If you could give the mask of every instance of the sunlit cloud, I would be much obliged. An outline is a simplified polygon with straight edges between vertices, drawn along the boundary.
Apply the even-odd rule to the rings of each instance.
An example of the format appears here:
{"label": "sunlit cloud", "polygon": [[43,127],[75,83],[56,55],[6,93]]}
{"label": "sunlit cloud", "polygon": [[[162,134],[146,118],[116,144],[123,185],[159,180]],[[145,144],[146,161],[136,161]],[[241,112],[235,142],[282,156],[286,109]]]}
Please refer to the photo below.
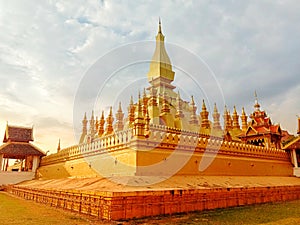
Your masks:
{"label": "sunlit cloud", "polygon": [[[198,1],[158,1],[152,2],[126,1],[102,1],[82,0],[66,1],[62,0],[44,1],[37,0],[22,2],[15,0],[8,1],[0,0],[0,127],[4,131],[6,122],[23,125],[34,125],[36,140],[41,148],[55,153],[58,138],[62,138],[62,147],[74,144],[73,127],[73,101],[80,83],[90,67],[102,57],[120,46],[139,41],[155,40],[158,18],[162,18],[162,27],[166,42],[177,45],[190,51],[206,63],[213,73],[224,94],[225,103],[231,108],[235,105],[240,113],[243,106],[249,115],[253,109],[255,89],[262,107],[271,117],[274,122],[280,123],[283,128],[295,134],[296,128],[296,114],[300,114],[300,107],[298,99],[300,92],[299,85],[300,31],[299,27],[300,15],[300,5],[297,0],[281,1],[277,0],[261,1],[257,0],[233,1],[204,0]],[[147,73],[147,69],[139,67],[119,70],[110,82],[110,86],[118,88],[124,111],[130,96],[124,97],[120,83],[139,80],[141,71]],[[116,105],[118,101],[106,99],[96,104],[97,112],[108,109],[109,105]],[[180,89],[188,84],[188,80],[183,78],[185,73],[174,66],[178,73],[175,81]],[[184,90],[183,97],[187,100],[198,91],[191,84],[191,91]],[[215,83],[207,82],[205,89],[214,91]],[[172,62],[176,62],[178,56],[170,50],[169,54]],[[224,106],[222,101],[208,99],[218,103],[218,108],[222,113]],[[136,100],[138,90],[133,90],[132,94]],[[92,107],[84,110],[90,115]],[[206,96],[199,94],[199,102]],[[134,85],[127,87],[135,89]],[[139,82],[137,86],[143,86]]]}

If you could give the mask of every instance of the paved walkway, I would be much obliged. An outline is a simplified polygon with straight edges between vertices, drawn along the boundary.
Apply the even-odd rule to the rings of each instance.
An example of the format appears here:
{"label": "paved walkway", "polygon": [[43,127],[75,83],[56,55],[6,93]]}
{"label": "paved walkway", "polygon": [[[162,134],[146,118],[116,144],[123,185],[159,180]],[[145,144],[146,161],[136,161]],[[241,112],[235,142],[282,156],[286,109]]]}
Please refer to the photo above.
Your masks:
{"label": "paved walkway", "polygon": [[224,187],[257,187],[280,186],[287,186],[300,185],[300,179],[295,177],[274,177],[268,176],[264,177],[256,176],[251,177],[243,176],[244,177],[234,176],[231,177],[227,176],[174,176],[170,178],[164,177],[150,177],[142,176],[140,177],[137,176],[133,177],[112,177],[108,179],[96,177],[97,178],[68,178],[62,179],[40,180],[33,180],[22,183],[21,186],[25,186],[34,188],[57,189],[65,190],[69,189],[76,190],[80,190],[109,191],[114,190],[115,192],[119,191],[152,190],[185,189],[194,189]]}

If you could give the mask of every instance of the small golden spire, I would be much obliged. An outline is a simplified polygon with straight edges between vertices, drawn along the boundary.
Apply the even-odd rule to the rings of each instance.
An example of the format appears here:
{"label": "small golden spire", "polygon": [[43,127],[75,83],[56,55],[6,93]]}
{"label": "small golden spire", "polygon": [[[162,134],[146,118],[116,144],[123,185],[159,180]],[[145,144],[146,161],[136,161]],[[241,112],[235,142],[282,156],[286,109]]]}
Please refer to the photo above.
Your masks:
{"label": "small golden spire", "polygon": [[104,131],[104,126],[105,122],[104,115],[104,111],[102,111],[102,113],[101,117],[99,121],[98,134],[99,137],[103,135]]}
{"label": "small golden spire", "polygon": [[139,89],[138,94],[138,102],[142,101],[141,100],[141,93]]}
{"label": "small golden spire", "polygon": [[247,128],[247,116],[245,112],[244,107],[242,109],[241,122],[242,120],[242,129],[244,132]]}
{"label": "small golden spire", "polygon": [[143,114],[145,115],[147,110],[148,104],[148,100],[146,92],[146,89],[144,88],[142,100],[143,105],[142,106],[143,110]]}
{"label": "small golden spire", "polygon": [[122,110],[121,103],[122,102],[119,102],[119,106],[118,110],[116,114],[116,130],[118,131],[123,130],[124,126],[123,122],[124,114]]}
{"label": "small golden spire", "polygon": [[143,137],[144,137],[145,120],[143,115],[142,112],[142,108],[140,100],[139,102],[138,100],[137,105],[136,111],[135,113],[133,127],[134,125],[134,136]]}
{"label": "small golden spire", "polygon": [[196,112],[197,108],[194,101],[194,98],[195,97],[191,96],[191,100],[190,107],[191,113],[189,123],[193,125],[198,125],[198,122]]}
{"label": "small golden spire", "polygon": [[57,150],[57,152],[60,152],[61,148],[60,143],[60,138],[59,138]]}
{"label": "small golden spire", "polygon": [[[138,100],[137,109],[138,116],[142,116],[142,108],[140,100],[139,102]],[[140,92],[139,94],[139,99],[140,97]]]}
{"label": "small golden spire", "polygon": [[150,118],[148,109],[146,110],[145,121],[145,131],[149,132],[150,128],[150,121],[151,119]]}
{"label": "small golden spire", "polygon": [[114,120],[112,111],[112,107],[110,107],[110,111],[108,116],[106,120],[107,124],[106,128],[105,135],[113,133],[113,122]]}
{"label": "small golden spire", "polygon": [[94,114],[94,110],[92,110],[92,113],[90,121],[90,133],[93,137],[95,134],[95,121]]}
{"label": "small golden spire", "polygon": [[95,128],[96,134],[99,128],[99,121],[98,116],[96,116],[95,121]]}
{"label": "small golden spire", "polygon": [[133,102],[133,98],[131,94],[130,101],[130,105],[131,105],[135,104]]}
{"label": "small golden spire", "polygon": [[145,119],[145,131],[149,131],[150,129],[150,122],[151,118],[150,120],[148,109],[146,110]]}
{"label": "small golden spire", "polygon": [[167,93],[164,89],[163,96],[163,103],[161,111],[163,113],[169,113],[170,111],[169,104],[167,96]]}
{"label": "small golden spire", "polygon": [[130,127],[133,125],[135,114],[134,116],[135,111],[135,107],[134,105],[133,98],[131,95],[130,102],[130,103],[128,107],[128,124]]}
{"label": "small golden spire", "polygon": [[219,129],[219,130],[221,129],[220,120],[220,113],[218,111],[216,103],[214,103],[214,107],[213,118],[213,128],[215,129]]}
{"label": "small golden spire", "polygon": [[223,114],[224,122],[224,131],[226,131],[231,130],[232,126],[231,125],[232,123],[230,114],[229,110],[228,110],[226,105],[225,104],[224,115]]}
{"label": "small golden spire", "polygon": [[239,115],[238,115],[236,110],[236,106],[234,106],[233,115],[232,113],[233,128],[236,129],[240,129],[239,120]]}
{"label": "small golden spire", "polygon": [[180,94],[179,89],[177,95],[176,99],[177,107],[176,117],[183,118],[184,116],[183,112],[182,111],[182,104],[180,96]]}
{"label": "small golden spire", "polygon": [[204,99],[203,98],[202,111],[200,112],[201,120],[201,127],[204,128],[210,128],[210,126],[208,118],[209,112],[207,111]]}
{"label": "small golden spire", "polygon": [[152,86],[151,85],[150,92],[150,96],[149,105],[152,106],[157,106],[157,95],[156,97],[157,92],[156,88],[155,88]]}
{"label": "small golden spire", "polygon": [[82,133],[80,139],[80,141],[78,142],[82,143],[84,141],[85,137],[87,134],[87,122],[88,124],[86,113],[85,111],[84,117],[82,121]]}

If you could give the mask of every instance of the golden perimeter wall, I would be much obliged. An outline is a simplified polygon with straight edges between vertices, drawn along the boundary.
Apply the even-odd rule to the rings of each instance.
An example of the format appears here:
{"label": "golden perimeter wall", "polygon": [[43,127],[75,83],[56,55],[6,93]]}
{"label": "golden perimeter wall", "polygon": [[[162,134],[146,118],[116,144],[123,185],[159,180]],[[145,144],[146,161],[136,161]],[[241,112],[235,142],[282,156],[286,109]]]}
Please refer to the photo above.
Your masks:
{"label": "golden perimeter wall", "polygon": [[[133,136],[131,129],[119,132],[97,139],[91,143],[87,143],[70,147],[62,150],[58,153],[47,156],[42,159],[38,173],[38,177],[46,179],[55,178],[104,176],[163,175],[222,175],[245,176],[292,176],[293,170],[289,154],[283,150],[279,149],[262,147],[233,142],[228,142],[217,139],[213,139],[197,133],[172,129],[165,130],[165,127],[152,125],[149,137],[139,137]],[[206,163],[209,167],[205,168]]]}

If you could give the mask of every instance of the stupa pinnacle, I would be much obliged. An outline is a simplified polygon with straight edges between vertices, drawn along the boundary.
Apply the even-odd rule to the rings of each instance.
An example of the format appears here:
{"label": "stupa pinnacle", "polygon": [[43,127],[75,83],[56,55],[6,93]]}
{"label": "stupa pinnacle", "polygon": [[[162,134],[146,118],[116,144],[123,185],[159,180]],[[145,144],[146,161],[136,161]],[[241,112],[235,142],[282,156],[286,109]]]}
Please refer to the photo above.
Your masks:
{"label": "stupa pinnacle", "polygon": [[175,88],[171,83],[174,79],[174,72],[172,69],[172,67],[170,59],[166,51],[164,43],[164,36],[162,33],[161,25],[161,21],[159,19],[159,25],[158,32],[156,36],[156,47],[150,64],[150,68],[147,76],[150,83],[156,88],[157,88],[160,93],[163,88],[170,89],[172,89],[171,90]]}

